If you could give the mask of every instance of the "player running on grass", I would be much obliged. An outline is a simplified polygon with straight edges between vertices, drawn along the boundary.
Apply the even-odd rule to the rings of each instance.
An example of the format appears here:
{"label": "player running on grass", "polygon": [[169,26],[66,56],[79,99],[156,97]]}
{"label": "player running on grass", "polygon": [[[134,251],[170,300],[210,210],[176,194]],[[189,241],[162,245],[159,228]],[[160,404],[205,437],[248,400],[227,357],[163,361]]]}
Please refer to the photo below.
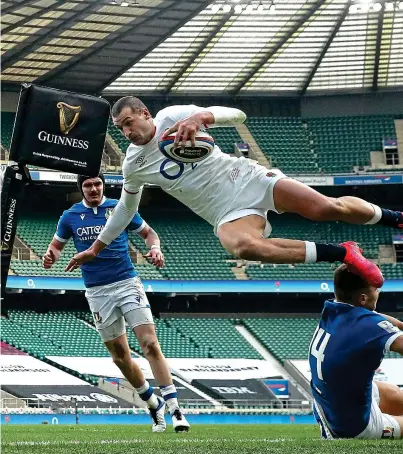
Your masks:
{"label": "player running on grass", "polygon": [[314,412],[324,438],[363,438],[367,439],[398,438],[403,435],[403,391],[395,385],[373,381],[374,374],[388,350],[403,354],[403,322],[392,317],[375,313],[379,290],[348,270],[347,265],[342,265],[335,271],[334,282],[336,301],[326,301],[320,322],[313,337],[310,348],[309,361],[312,375],[311,386],[314,399]]}
{"label": "player running on grass", "polygon": [[214,106],[206,108],[190,105],[166,107],[153,118],[145,105],[136,97],[124,97],[117,101],[112,108],[113,122],[132,143],[128,148],[123,166],[124,184],[121,197],[115,209],[116,215],[109,219],[105,228],[90,248],[74,256],[66,270],[71,270],[96,257],[128,224],[137,210],[141,196],[142,186],[146,183],[155,184],[182,202],[211,224],[223,247],[232,254],[243,259],[261,261],[265,263],[284,263],[343,262],[374,287],[381,287],[383,283],[382,273],[373,263],[365,258],[356,243],[327,244],[285,239],[270,239],[271,228],[266,218],[268,210],[280,213],[286,212],[295,213],[314,221],[342,221],[354,224],[380,224],[403,229],[403,213],[380,208],[361,199],[349,196],[337,198],[326,197],[310,187],[288,177],[278,170],[269,170],[253,161],[242,157],[238,158],[222,153],[217,145],[209,157],[197,164],[180,164],[168,159],[159,151],[158,140],[177,130],[177,141],[185,144],[187,139],[194,141],[196,132],[202,127],[233,126],[244,122],[247,116],[238,109]]}
{"label": "player running on grass", "polygon": [[[150,250],[147,255],[155,266],[160,267],[164,266],[164,258],[160,248],[160,241],[156,232],[136,212],[124,231],[104,250],[94,262],[83,265],[82,272],[86,289],[86,296],[98,331],[114,362],[136,390],[142,400],[146,402],[153,420],[152,432],[163,432],[166,428],[164,413],[166,404],[171,415],[175,431],[188,431],[189,425],[178,404],[176,389],[167,363],[156,336],[151,310],[144,288],[133,267],[129,255],[127,230],[132,230],[142,237]],[[58,260],[67,241],[72,237],[78,251],[83,251],[90,247],[113,213],[118,200],[104,198],[104,178],[102,174],[95,178],[78,176],[78,187],[83,196],[82,202],[75,204],[61,216],[56,233],[43,258],[43,266],[48,269]],[[163,399],[155,394],[137,364],[131,357],[126,332],[125,321],[136,335],[145,357],[149,361],[153,374],[159,385]]]}

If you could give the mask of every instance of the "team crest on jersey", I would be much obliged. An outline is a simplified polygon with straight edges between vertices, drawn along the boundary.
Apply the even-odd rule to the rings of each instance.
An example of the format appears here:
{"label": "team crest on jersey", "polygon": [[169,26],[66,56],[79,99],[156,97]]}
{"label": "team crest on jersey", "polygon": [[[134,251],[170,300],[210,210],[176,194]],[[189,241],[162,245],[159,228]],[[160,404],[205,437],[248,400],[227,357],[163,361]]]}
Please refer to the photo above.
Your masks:
{"label": "team crest on jersey", "polygon": [[136,159],[135,164],[142,164],[145,158],[145,157],[146,156],[142,155],[140,156]]}
{"label": "team crest on jersey", "polygon": [[271,178],[276,176],[277,175],[273,172],[269,172],[266,174],[266,178],[267,177]]}
{"label": "team crest on jersey", "polygon": [[108,208],[107,210],[106,208],[105,215],[106,219],[108,219],[113,214],[114,210],[113,208]]}

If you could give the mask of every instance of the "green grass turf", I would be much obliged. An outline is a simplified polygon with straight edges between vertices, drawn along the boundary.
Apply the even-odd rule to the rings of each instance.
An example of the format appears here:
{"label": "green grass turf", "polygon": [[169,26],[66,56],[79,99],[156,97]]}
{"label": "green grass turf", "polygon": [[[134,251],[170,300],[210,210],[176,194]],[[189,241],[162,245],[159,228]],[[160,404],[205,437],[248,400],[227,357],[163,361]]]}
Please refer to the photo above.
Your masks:
{"label": "green grass turf", "polygon": [[382,440],[374,441],[352,440],[338,440],[334,441],[320,440],[318,427],[311,425],[205,425],[192,426],[189,433],[175,434],[171,425],[164,434],[153,434],[150,427],[142,425],[137,426],[125,425],[86,425],[78,426],[17,425],[1,427],[2,437],[2,454],[22,453],[65,454],[126,454],[130,453],[147,454],[223,454],[227,453],[248,454],[270,453],[275,454],[325,454],[329,453],[346,454],[379,454],[379,452],[403,454],[403,440]]}

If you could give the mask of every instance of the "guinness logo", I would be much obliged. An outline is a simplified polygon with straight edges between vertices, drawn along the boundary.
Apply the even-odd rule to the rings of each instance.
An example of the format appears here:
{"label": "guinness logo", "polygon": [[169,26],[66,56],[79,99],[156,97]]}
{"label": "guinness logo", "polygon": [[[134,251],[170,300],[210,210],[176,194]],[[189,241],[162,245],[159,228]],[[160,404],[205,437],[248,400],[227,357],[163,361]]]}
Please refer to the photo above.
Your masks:
{"label": "guinness logo", "polygon": [[9,246],[6,242],[2,242],[1,245],[1,251],[4,252],[8,250],[9,250]]}
{"label": "guinness logo", "polygon": [[67,135],[74,127],[77,124],[81,110],[81,106],[72,106],[66,103],[62,102],[58,102],[57,107],[59,110],[59,114],[60,128],[61,132]]}

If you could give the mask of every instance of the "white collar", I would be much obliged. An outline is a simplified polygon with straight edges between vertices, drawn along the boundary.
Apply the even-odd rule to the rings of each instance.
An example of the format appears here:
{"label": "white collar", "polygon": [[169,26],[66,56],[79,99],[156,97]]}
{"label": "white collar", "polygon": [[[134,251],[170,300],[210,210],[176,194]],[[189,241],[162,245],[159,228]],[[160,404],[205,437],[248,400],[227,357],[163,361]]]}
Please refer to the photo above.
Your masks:
{"label": "white collar", "polygon": [[82,201],[83,203],[83,205],[87,208],[96,208],[103,205],[105,203],[106,199],[106,198],[104,195],[102,199],[101,198],[101,203],[96,207],[92,207],[88,205],[84,197]]}
{"label": "white collar", "polygon": [[337,301],[338,300],[334,299],[333,302],[339,304],[347,305],[353,307],[358,307],[351,304]]}

